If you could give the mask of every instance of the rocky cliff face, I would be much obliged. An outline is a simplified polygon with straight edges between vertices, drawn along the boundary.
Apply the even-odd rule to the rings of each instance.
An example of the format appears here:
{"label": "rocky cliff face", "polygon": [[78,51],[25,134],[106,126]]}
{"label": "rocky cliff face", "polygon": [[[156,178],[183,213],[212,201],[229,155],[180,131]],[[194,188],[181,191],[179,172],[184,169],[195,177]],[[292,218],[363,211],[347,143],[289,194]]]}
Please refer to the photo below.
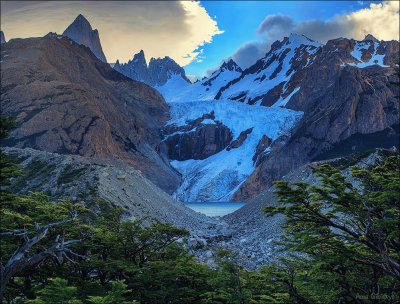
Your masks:
{"label": "rocky cliff face", "polygon": [[2,44],[6,42],[5,36],[3,31],[0,31],[0,44]]}
{"label": "rocky cliff face", "polygon": [[98,60],[88,48],[77,44],[66,37],[50,34],[42,38],[15,39],[2,46],[1,91],[1,114],[17,116],[18,127],[11,135],[8,145],[23,148],[28,147],[53,152],[122,160],[140,170],[157,185],[168,192],[172,192],[179,183],[179,177],[169,164],[161,142],[160,129],[168,117],[168,107],[159,93],[145,84],[131,80],[112,69],[109,65]]}
{"label": "rocky cliff face", "polygon": [[228,146],[232,139],[232,133],[229,128],[218,121],[214,121],[215,117],[212,113],[204,115],[200,118],[190,122],[186,125],[179,127],[173,125],[171,126],[167,126],[164,130],[165,137],[164,142],[167,146],[169,159],[181,161],[192,159],[199,160],[205,159],[219,152]]}
{"label": "rocky cliff face", "polygon": [[134,80],[140,81],[149,84],[150,80],[147,64],[143,50],[140,51],[140,52],[134,55],[133,59],[128,61],[128,63],[124,64],[120,64],[118,59],[113,68],[117,71],[126,76]]}
{"label": "rocky cliff face", "polygon": [[93,30],[89,22],[84,16],[80,14],[76,18],[71,25],[69,25],[63,33],[63,35],[68,37],[77,43],[84,45],[90,49],[95,55],[99,59],[104,62],[107,62],[106,58],[103,52],[99,36],[97,29]]}
{"label": "rocky cliff face", "polygon": [[341,156],[357,151],[378,147],[390,148],[392,146],[398,146],[399,124],[399,59],[396,55],[399,51],[399,41],[378,42],[368,36],[362,41],[341,38],[329,41],[325,46],[320,49],[312,65],[306,68],[292,78],[286,87],[300,87],[287,104],[286,107],[305,113],[302,119],[295,129],[291,138],[287,138],[280,144],[275,145],[271,151],[259,165],[251,176],[236,194],[235,199],[246,199],[253,196],[289,171],[315,159],[322,159],[332,151],[336,151],[336,156]]}
{"label": "rocky cliff face", "polygon": [[158,59],[153,58],[150,60],[148,68],[149,74],[151,81],[152,86],[161,86],[165,84],[173,75],[178,75],[188,82],[190,83],[185,74],[184,69],[177,64],[174,60],[167,56],[163,58],[156,58]]}
{"label": "rocky cliff face", "polygon": [[155,59],[156,58],[151,58],[148,67],[143,50],[142,50],[137,54],[135,54],[132,60],[128,61],[128,63],[122,64],[117,61],[113,68],[117,71],[126,76],[134,80],[140,81],[148,84],[154,87],[158,87],[163,85],[170,79],[174,76],[179,76],[188,83],[191,83],[186,76],[184,69],[177,64],[174,60],[167,56],[167,57]]}

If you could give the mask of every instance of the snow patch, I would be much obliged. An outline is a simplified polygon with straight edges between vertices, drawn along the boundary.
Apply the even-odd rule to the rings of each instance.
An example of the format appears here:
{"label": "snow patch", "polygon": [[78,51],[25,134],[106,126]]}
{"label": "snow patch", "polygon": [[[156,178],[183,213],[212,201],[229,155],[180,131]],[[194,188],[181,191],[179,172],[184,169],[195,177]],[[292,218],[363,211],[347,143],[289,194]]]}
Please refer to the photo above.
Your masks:
{"label": "snow patch", "polygon": [[[231,99],[244,93],[246,94],[246,102],[265,94],[276,86],[283,82],[287,83],[295,73],[294,69],[291,71],[292,66],[291,62],[295,55],[297,49],[303,45],[306,46],[303,51],[309,52],[310,56],[305,66],[309,65],[311,62],[310,57],[316,53],[321,45],[320,43],[308,39],[307,37],[293,34],[291,34],[287,42],[279,49],[268,53],[266,57],[261,60],[266,63],[274,57],[280,58],[287,52],[282,61],[276,60],[272,61],[269,66],[266,66],[256,73],[245,75],[242,79],[231,86],[222,93],[222,99]],[[280,71],[272,79],[270,78],[279,67]]]}
{"label": "snow patch", "polygon": [[299,91],[300,87],[296,88],[285,98],[280,97],[278,101],[277,101],[271,106],[274,107],[285,107],[288,102],[290,101],[291,97]]}
{"label": "snow patch", "polygon": [[193,100],[213,100],[220,88],[228,83],[232,80],[240,76],[240,71],[223,70],[221,71],[215,72],[210,77],[192,84],[187,82],[179,75],[172,75],[166,84],[156,88],[164,97],[169,102],[183,102]]}
{"label": "snow patch", "polygon": [[205,124],[210,124],[208,125],[212,124],[216,124],[214,120],[210,119],[205,119],[200,123]]}
{"label": "snow patch", "polygon": [[361,60],[363,52],[363,50],[367,50],[371,47],[371,42],[367,41],[360,41],[362,42],[357,41],[355,45],[354,49],[351,53],[351,55],[358,61],[354,63],[349,63],[349,65],[355,66],[360,68],[364,68],[369,66],[378,65],[384,67],[389,67],[383,64],[383,60],[385,56],[384,54],[381,55],[376,53],[379,46],[379,42],[374,42],[374,46],[373,47],[374,49],[371,57],[369,61],[365,62]]}

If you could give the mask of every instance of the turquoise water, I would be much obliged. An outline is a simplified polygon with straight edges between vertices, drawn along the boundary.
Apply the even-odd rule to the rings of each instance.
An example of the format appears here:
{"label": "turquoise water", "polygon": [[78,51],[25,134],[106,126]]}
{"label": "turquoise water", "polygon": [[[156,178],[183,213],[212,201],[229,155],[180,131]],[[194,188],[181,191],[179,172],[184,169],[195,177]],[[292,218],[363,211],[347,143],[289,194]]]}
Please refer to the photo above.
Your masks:
{"label": "turquoise water", "polygon": [[208,216],[214,217],[219,216],[223,216],[233,212],[237,210],[241,207],[245,205],[245,203],[239,202],[189,202],[184,204],[186,205],[186,206],[194,210],[194,211],[202,213]]}

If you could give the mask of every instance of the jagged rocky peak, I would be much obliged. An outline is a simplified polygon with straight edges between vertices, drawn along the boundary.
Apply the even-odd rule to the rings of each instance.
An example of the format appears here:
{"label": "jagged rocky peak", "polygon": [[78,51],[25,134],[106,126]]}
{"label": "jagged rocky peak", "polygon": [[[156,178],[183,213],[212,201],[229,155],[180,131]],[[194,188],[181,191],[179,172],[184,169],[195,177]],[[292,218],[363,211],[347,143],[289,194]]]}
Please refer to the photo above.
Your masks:
{"label": "jagged rocky peak", "polygon": [[285,49],[290,45],[296,47],[294,48],[301,46],[301,45],[314,47],[318,47],[322,46],[322,44],[307,37],[308,36],[292,33],[287,37],[285,37],[281,40],[278,40],[273,43],[272,43],[270,51],[265,55],[267,55],[272,52],[283,49]]}
{"label": "jagged rocky peak", "polygon": [[0,31],[0,44],[5,43],[6,42],[4,32],[2,31]]}
{"label": "jagged rocky peak", "polygon": [[220,68],[222,70],[226,70],[233,71],[242,72],[242,70],[236,63],[233,59],[228,60],[230,61],[224,61]]}
{"label": "jagged rocky peak", "polygon": [[125,64],[123,63],[121,64],[117,58],[117,60],[115,64],[117,67],[117,65],[121,66],[125,66],[134,64],[138,64],[146,67],[147,69],[147,62],[145,58],[145,55],[143,50],[139,50],[141,51],[135,54],[134,54],[133,58],[126,63]]}
{"label": "jagged rocky peak", "polygon": [[148,70],[147,63],[143,49],[139,53],[135,54],[131,60],[124,64],[121,64],[118,59],[113,68],[122,74],[134,80],[139,81],[150,84],[150,80]]}
{"label": "jagged rocky peak", "polygon": [[143,50],[140,50],[140,52],[134,55],[133,59],[130,61],[128,62],[139,62],[139,63],[147,66],[147,61],[146,63],[145,55]]}
{"label": "jagged rocky peak", "polygon": [[369,41],[378,42],[380,41],[371,34],[367,34],[363,40],[364,41]]}
{"label": "jagged rocky peak", "polygon": [[83,15],[79,14],[76,18],[66,29],[63,33],[63,35],[68,37],[74,41],[80,44],[87,46],[93,53],[97,58],[104,62],[107,62],[106,58],[103,52],[99,36],[97,29],[93,30],[89,22]]}
{"label": "jagged rocky peak", "polygon": [[151,58],[148,68],[149,74],[151,81],[151,85],[156,86],[160,86],[164,85],[167,81],[175,75],[179,75],[186,81],[190,84],[190,80],[186,76],[184,69],[176,63],[173,59],[167,56],[163,58]]}
{"label": "jagged rocky peak", "polygon": [[74,21],[67,29],[72,27],[76,27],[84,31],[91,31],[93,30],[88,20],[81,14],[79,14]]}
{"label": "jagged rocky peak", "polygon": [[149,64],[149,70],[152,66],[153,68],[156,67],[162,69],[167,69],[171,71],[172,72],[176,72],[175,74],[179,73],[179,72],[182,68],[171,58],[168,56],[163,57],[165,58],[151,58]]}
{"label": "jagged rocky peak", "polygon": [[120,64],[118,60],[114,66],[114,69],[126,76],[134,80],[140,81],[152,86],[160,86],[164,85],[167,81],[175,75],[179,75],[186,81],[190,83],[190,80],[186,76],[184,69],[180,66],[171,58],[167,56],[163,58],[151,58],[148,66],[145,58],[145,54],[142,49],[140,52],[134,55],[133,59],[124,64]]}

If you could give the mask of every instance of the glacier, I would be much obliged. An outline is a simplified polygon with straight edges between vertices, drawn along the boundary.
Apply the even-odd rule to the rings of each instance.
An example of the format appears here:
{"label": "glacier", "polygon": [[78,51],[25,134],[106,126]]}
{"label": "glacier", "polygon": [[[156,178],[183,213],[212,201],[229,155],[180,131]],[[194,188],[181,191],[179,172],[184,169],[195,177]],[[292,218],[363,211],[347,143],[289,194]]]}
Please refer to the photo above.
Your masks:
{"label": "glacier", "polygon": [[[185,202],[214,201],[229,201],[242,184],[256,169],[252,158],[255,154],[257,146],[264,134],[275,141],[280,135],[288,134],[304,113],[280,107],[266,107],[258,105],[251,105],[229,100],[214,100],[215,94],[221,86],[240,74],[235,71],[222,71],[208,88],[202,84],[208,79],[190,85],[178,75],[174,75],[165,85],[157,88],[169,105],[171,118],[166,125],[184,126],[189,122],[210,113],[214,114],[214,119],[203,119],[202,124],[214,124],[217,120],[230,129],[234,139],[238,138],[239,134],[247,129],[252,128],[251,132],[241,146],[229,150],[225,149],[203,160],[171,161],[171,165],[182,175],[183,181],[174,194],[175,198]],[[288,96],[285,101],[289,100],[291,96]]]}

